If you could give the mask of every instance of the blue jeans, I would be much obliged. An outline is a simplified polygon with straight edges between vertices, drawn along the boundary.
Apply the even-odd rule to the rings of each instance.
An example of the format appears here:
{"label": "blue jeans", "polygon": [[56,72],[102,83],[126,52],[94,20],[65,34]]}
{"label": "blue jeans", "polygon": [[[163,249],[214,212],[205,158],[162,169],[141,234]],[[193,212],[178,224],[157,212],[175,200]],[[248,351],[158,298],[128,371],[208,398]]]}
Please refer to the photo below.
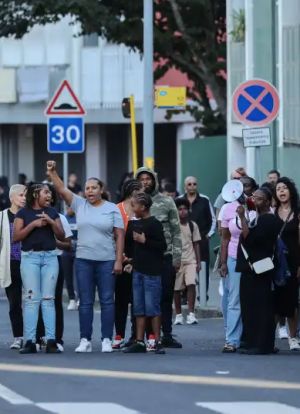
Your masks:
{"label": "blue jeans", "polygon": [[152,276],[143,274],[138,272],[133,272],[133,279],[132,283],[133,287],[133,307],[135,316],[144,316],[153,317],[161,315],[161,307],[160,307],[162,287],[161,286],[161,276]]}
{"label": "blue jeans", "polygon": [[25,292],[24,323],[25,339],[35,342],[38,317],[40,304],[41,304],[42,314],[45,327],[46,340],[55,339],[55,310],[54,301],[56,284],[59,270],[57,255],[55,251],[50,251],[40,252],[30,251],[28,252],[22,252],[21,261],[21,276],[23,285]]}
{"label": "blue jeans", "polygon": [[80,301],[79,311],[80,333],[80,337],[89,340],[91,340],[93,328],[93,309],[95,298],[95,291],[97,286],[100,301],[101,311],[101,332],[102,338],[112,338],[113,334],[114,318],[114,314],[115,310],[114,305],[115,275],[111,273],[113,272],[114,261],[98,261],[76,258],[75,263],[76,275],[79,299]]}
{"label": "blue jeans", "polygon": [[240,307],[240,282],[241,274],[235,271],[236,263],[236,259],[229,257],[227,261],[228,271],[228,275],[222,279],[223,283],[223,288],[222,307],[224,319],[225,334],[227,343],[239,348],[242,331],[241,308]]}

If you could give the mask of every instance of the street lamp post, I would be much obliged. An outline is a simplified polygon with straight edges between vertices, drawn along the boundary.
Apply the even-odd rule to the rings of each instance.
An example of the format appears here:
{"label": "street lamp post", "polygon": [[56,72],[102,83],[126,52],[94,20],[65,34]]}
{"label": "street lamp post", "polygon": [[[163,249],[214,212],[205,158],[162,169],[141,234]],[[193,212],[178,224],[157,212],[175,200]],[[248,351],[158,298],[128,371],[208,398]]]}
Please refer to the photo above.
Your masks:
{"label": "street lamp post", "polygon": [[144,89],[143,112],[143,152],[144,165],[151,168],[154,168],[154,134],[153,111],[153,0],[143,0],[144,12],[144,29],[143,33],[144,55]]}

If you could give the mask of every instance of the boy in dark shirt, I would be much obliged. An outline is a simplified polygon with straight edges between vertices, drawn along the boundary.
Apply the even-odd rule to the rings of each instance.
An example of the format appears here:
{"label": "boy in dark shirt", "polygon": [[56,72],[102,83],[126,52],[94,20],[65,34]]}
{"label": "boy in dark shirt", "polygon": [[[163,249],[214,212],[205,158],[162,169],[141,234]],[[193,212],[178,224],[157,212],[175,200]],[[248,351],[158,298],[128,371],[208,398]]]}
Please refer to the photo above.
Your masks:
{"label": "boy in dark shirt", "polygon": [[133,353],[146,352],[146,346],[144,341],[146,320],[147,317],[151,318],[152,327],[155,337],[155,352],[160,354],[165,353],[161,345],[160,339],[161,317],[160,319],[161,283],[161,275],[163,264],[163,254],[167,248],[162,225],[155,217],[150,216],[150,209],[152,202],[150,195],[143,193],[139,193],[132,199],[132,206],[135,216],[138,220],[130,220],[126,235],[126,256],[132,258],[133,270],[133,309],[136,320],[136,342],[124,350],[125,353]]}

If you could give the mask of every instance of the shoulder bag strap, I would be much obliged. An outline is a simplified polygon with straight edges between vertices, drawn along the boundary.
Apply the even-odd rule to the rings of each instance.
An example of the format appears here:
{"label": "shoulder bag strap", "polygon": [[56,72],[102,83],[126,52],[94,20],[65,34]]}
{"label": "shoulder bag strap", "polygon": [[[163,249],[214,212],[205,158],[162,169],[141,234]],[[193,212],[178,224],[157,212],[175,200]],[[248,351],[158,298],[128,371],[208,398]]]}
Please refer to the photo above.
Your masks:
{"label": "shoulder bag strap", "polygon": [[281,238],[281,237],[286,226],[289,221],[290,218],[293,212],[292,210],[291,210],[287,218],[282,226],[280,231],[278,235],[278,239]]}
{"label": "shoulder bag strap", "polygon": [[253,270],[253,266],[250,260],[248,253],[244,247],[242,243],[240,243],[243,254],[251,269],[252,270]]}
{"label": "shoulder bag strap", "polygon": [[3,221],[4,211],[1,211],[1,218],[0,233],[0,251],[2,250],[3,234]]}

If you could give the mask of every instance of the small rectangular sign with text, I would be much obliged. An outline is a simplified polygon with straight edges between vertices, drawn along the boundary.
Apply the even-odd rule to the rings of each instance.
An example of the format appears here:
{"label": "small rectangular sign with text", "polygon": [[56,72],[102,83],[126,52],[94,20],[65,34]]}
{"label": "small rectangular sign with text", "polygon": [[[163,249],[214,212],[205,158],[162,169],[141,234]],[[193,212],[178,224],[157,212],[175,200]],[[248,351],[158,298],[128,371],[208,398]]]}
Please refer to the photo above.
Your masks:
{"label": "small rectangular sign with text", "polygon": [[271,145],[271,141],[270,128],[248,128],[242,130],[244,147],[246,148],[249,147],[256,147],[269,146]]}

